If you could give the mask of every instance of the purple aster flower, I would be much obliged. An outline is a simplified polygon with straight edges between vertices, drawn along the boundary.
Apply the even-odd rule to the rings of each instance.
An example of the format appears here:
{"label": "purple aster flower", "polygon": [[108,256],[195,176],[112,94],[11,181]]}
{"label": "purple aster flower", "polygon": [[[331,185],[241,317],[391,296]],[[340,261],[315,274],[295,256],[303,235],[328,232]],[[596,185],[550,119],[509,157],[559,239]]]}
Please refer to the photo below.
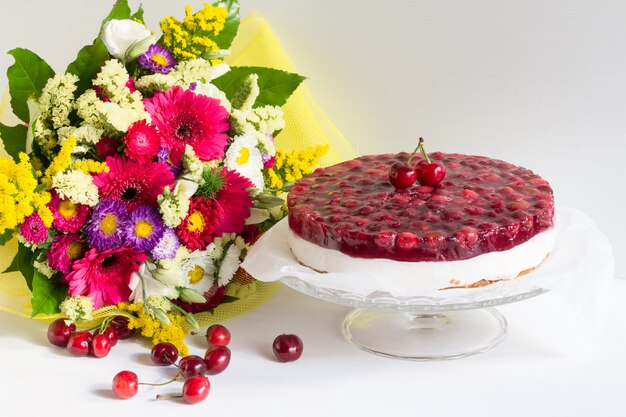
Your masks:
{"label": "purple aster flower", "polygon": [[189,86],[189,90],[194,91],[195,91],[197,87],[197,83],[196,82],[192,82]]}
{"label": "purple aster flower", "polygon": [[172,54],[166,47],[158,44],[152,44],[146,51],[146,52],[138,57],[139,64],[145,69],[155,73],[168,74],[177,63]]}
{"label": "purple aster flower", "polygon": [[149,251],[153,249],[162,237],[165,229],[165,226],[157,209],[151,206],[140,206],[132,211],[129,216],[130,220],[127,224],[125,230],[125,236],[131,247],[141,251]]}
{"label": "purple aster flower", "polygon": [[112,199],[104,199],[94,208],[91,217],[88,221],[86,227],[87,239],[90,245],[95,247],[100,251],[119,248],[125,243],[124,230],[129,220],[128,214],[124,204]]}
{"label": "purple aster flower", "polygon": [[161,238],[155,247],[151,251],[152,256],[157,260],[173,259],[176,255],[176,253],[181,244],[174,230],[170,228],[166,228]]}
{"label": "purple aster flower", "polygon": [[176,177],[182,172],[182,166],[178,166],[173,163],[170,157],[171,151],[165,148],[160,148],[158,155],[158,162],[166,163],[173,175]]}

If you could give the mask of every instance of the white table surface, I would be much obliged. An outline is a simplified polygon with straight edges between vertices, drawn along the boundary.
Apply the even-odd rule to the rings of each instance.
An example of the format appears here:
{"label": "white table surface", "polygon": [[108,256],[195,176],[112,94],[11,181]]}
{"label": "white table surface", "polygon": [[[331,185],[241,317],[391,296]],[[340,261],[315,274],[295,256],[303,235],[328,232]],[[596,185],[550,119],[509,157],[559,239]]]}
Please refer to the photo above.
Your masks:
{"label": "white table surface", "polygon": [[[180,414],[187,416],[374,416],[399,414],[422,416],[505,416],[560,417],[591,416],[616,417],[626,415],[626,398],[624,391],[626,362],[626,282],[615,279],[608,333],[603,336],[584,336],[585,328],[579,326],[566,301],[556,293],[548,293],[532,299],[499,308],[509,321],[509,336],[490,352],[452,361],[412,362],[381,358],[359,350],[345,341],[341,333],[341,323],[349,309],[311,298],[284,287],[269,301],[257,310],[226,322],[233,336],[231,365],[223,374],[211,377],[212,388],[208,399],[196,405],[154,400],[155,394],[179,391],[181,384],[154,388],[142,387],[136,397],[127,401],[114,399],[109,383],[118,370],[134,370],[144,382],[165,381],[175,369],[152,366],[142,339],[120,342],[106,359],[70,357],[65,350],[47,344],[45,324],[0,313],[0,415],[9,417],[78,415],[99,416],[154,416]],[[282,332],[294,332],[304,340],[304,354],[298,362],[285,364],[276,362],[271,352],[272,339]],[[203,355],[203,338],[188,338],[191,352]]]}

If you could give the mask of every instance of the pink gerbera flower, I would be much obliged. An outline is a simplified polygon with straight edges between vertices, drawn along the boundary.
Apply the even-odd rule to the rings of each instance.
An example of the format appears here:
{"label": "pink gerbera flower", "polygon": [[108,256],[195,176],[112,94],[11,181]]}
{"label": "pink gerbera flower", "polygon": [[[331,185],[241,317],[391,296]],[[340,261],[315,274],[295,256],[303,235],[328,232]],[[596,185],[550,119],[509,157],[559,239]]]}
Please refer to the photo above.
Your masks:
{"label": "pink gerbera flower", "polygon": [[175,164],[180,161],[186,145],[191,145],[199,158],[206,161],[219,159],[223,156],[228,140],[226,133],[230,128],[228,121],[228,111],[221,105],[219,100],[195,93],[189,90],[185,90],[179,86],[175,86],[165,92],[157,92],[151,99],[144,99],[145,107],[152,117],[152,122],[159,130],[163,146],[170,150]]}
{"label": "pink gerbera flower", "polygon": [[48,236],[48,229],[45,225],[38,213],[33,213],[25,218],[23,222],[20,227],[20,234],[29,242],[33,244],[38,244],[42,243],[47,240]]}
{"label": "pink gerbera flower", "polygon": [[224,168],[221,172],[224,181],[222,186],[215,196],[215,199],[222,209],[224,214],[220,223],[219,228],[220,233],[233,233],[240,234],[244,229],[246,220],[250,215],[250,208],[254,205],[248,188],[253,187],[252,181],[233,171]]}
{"label": "pink gerbera flower", "polygon": [[100,252],[96,249],[92,249],[86,253],[85,257],[73,263],[72,271],[66,278],[69,284],[69,292],[71,296],[85,295],[93,299],[94,308],[116,304],[120,302],[128,301],[131,292],[129,285],[131,274],[139,270],[139,264],[147,260],[147,255],[143,252],[128,248],[122,248]]}
{"label": "pink gerbera flower", "polygon": [[73,233],[78,231],[85,223],[89,215],[89,206],[72,202],[68,199],[64,199],[59,196],[57,192],[53,190],[51,200],[47,205],[53,214],[53,227],[62,232],[68,232]]}
{"label": "pink gerbera flower", "polygon": [[139,163],[120,156],[106,158],[106,162],[110,171],[97,174],[93,179],[94,184],[99,188],[99,198],[110,198],[122,202],[126,207],[130,211],[142,205],[156,206],[158,197],[166,186],[172,185],[174,176],[166,164],[158,162]]}
{"label": "pink gerbera flower", "polygon": [[50,249],[47,254],[49,266],[66,274],[71,272],[73,262],[83,257],[88,248],[88,245],[81,238],[78,234],[61,234],[55,237]]}
{"label": "pink gerbera flower", "polygon": [[143,120],[133,124],[129,129],[124,139],[126,146],[125,152],[128,157],[133,160],[144,163],[149,162],[158,154],[160,147],[160,139],[155,127],[146,123],[147,122]]}

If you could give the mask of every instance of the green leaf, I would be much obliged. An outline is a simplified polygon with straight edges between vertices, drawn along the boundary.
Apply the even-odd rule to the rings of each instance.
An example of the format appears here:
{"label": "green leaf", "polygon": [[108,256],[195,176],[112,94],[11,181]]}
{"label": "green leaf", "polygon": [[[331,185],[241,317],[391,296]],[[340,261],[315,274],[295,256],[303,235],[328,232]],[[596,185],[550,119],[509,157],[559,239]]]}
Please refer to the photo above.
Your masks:
{"label": "green leaf", "polygon": [[226,19],[224,29],[213,39],[221,49],[229,49],[238,31],[240,20],[240,8],[238,0],[221,0],[214,3],[213,6],[226,8],[229,11]]}
{"label": "green leaf", "polygon": [[144,10],[142,4],[140,4],[138,9],[135,13],[130,16],[131,19],[144,23],[145,23],[144,18]]}
{"label": "green leaf", "polygon": [[0,123],[0,137],[4,144],[5,149],[9,155],[13,157],[16,162],[19,161],[19,152],[25,152],[26,144],[27,127],[21,124],[14,126],[7,126]]}
{"label": "green leaf", "polygon": [[239,88],[250,74],[255,73],[259,76],[258,83],[260,89],[260,93],[255,103],[254,107],[258,107],[266,105],[282,106],[296,89],[306,78],[298,74],[288,72],[270,68],[260,67],[232,67],[230,71],[224,75],[212,81],[215,86],[224,92],[229,100],[232,99]]}
{"label": "green leaf", "polygon": [[5,245],[8,241],[12,239],[13,235],[13,231],[11,230],[7,230],[2,234],[0,234],[0,246],[1,246]]}
{"label": "green leaf", "polygon": [[78,88],[74,95],[78,96],[91,87],[93,78],[94,78],[109,57],[108,50],[99,36],[92,45],[87,45],[80,50],[76,58],[67,68],[66,72],[72,73],[79,77]]}
{"label": "green leaf", "polygon": [[239,298],[238,297],[230,296],[225,296],[220,303],[220,305],[223,304],[231,303],[239,300]]}
{"label": "green leaf", "polygon": [[25,280],[28,287],[32,292],[33,288],[33,279],[35,272],[33,265],[33,261],[35,254],[28,248],[21,243],[19,243],[18,247],[18,251],[16,257],[17,261],[13,260],[17,263],[18,269],[22,274]]}
{"label": "green leaf", "polygon": [[101,28],[106,23],[111,20],[118,19],[131,19],[131,10],[128,4],[128,0],[117,0],[111,11],[107,17],[102,21]]}
{"label": "green leaf", "polygon": [[54,314],[60,311],[59,306],[62,301],[67,297],[67,289],[63,286],[55,279],[49,279],[37,271],[35,271],[32,284],[32,297],[31,301],[32,309],[31,317],[34,317],[39,314]]}
{"label": "green leaf", "polygon": [[54,77],[54,72],[50,66],[41,58],[31,51],[21,48],[17,48],[7,52],[15,58],[15,63],[7,69],[7,74],[11,99],[11,104],[14,114],[27,124],[29,121],[29,115],[27,103],[28,98],[34,95],[39,95],[49,78]]}

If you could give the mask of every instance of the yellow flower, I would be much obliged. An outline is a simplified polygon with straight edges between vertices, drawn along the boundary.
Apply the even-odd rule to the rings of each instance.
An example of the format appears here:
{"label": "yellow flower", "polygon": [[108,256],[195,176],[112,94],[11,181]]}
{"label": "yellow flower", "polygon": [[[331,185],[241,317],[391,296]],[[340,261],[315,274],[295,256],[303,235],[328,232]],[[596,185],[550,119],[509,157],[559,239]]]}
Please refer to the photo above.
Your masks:
{"label": "yellow flower", "polygon": [[104,172],[108,172],[110,167],[104,162],[100,162],[93,160],[90,159],[86,160],[79,160],[75,161],[73,165],[73,169],[82,171],[86,174],[92,174]]}
{"label": "yellow flower", "polygon": [[171,16],[166,17],[159,23],[163,33],[163,41],[166,47],[171,50],[177,60],[181,61],[185,60],[194,59],[207,53],[220,49],[212,38],[218,35],[224,28],[226,19],[228,12],[226,8],[213,6],[209,3],[205,3],[204,8],[194,13],[190,6],[185,7],[185,17],[182,22]]}
{"label": "yellow flower", "polygon": [[46,205],[50,200],[50,194],[46,191],[37,191],[39,185],[37,173],[26,154],[20,152],[18,164],[8,158],[0,158],[0,235],[9,230],[13,230],[19,226],[27,216],[31,215],[35,211],[39,213],[46,226],[50,227],[52,220],[52,214]]}
{"label": "yellow flower", "polygon": [[181,315],[172,313],[166,314],[171,323],[166,325],[146,313],[141,302],[134,303],[119,303],[117,307],[124,311],[131,313],[133,317],[129,319],[128,329],[135,329],[140,330],[142,335],[152,339],[153,344],[164,342],[172,343],[178,350],[181,356],[186,356],[189,352],[184,340],[186,335],[183,325],[185,321],[185,317]]}
{"label": "yellow flower", "polygon": [[265,182],[268,188],[273,189],[281,189],[286,183],[299,181],[303,176],[310,174],[315,169],[319,162],[320,158],[328,152],[329,145],[319,145],[315,147],[310,147],[304,150],[298,150],[287,153],[283,149],[278,149],[275,156],[275,163],[273,167],[265,171]]}
{"label": "yellow flower", "polygon": [[43,182],[47,187],[52,187],[52,178],[57,174],[64,171],[71,166],[71,158],[72,152],[76,144],[76,138],[72,135],[64,142],[58,154],[54,158],[49,166],[46,170]]}

